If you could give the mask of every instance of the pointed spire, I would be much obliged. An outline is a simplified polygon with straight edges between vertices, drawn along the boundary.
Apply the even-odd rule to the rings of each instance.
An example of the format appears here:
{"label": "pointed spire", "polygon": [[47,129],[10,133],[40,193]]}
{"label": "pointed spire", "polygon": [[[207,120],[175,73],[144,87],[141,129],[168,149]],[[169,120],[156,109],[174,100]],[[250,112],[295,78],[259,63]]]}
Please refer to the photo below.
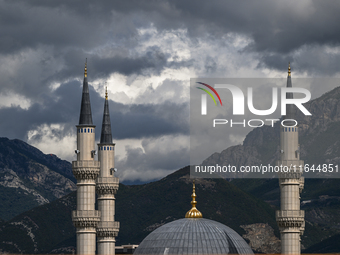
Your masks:
{"label": "pointed spire", "polygon": [[[286,106],[286,114],[285,119],[294,119],[294,106],[290,104],[289,104],[287,105]],[[288,69],[287,84],[287,88],[292,87],[291,75],[291,71],[290,62],[289,63]],[[293,99],[293,93],[287,93],[286,96],[287,99]],[[296,122],[289,121],[285,123],[288,126],[296,124],[294,123]]]}
{"label": "pointed spire", "polygon": [[195,189],[195,181],[193,181],[193,194],[191,195],[192,199],[191,203],[192,207],[187,213],[186,212],[185,218],[201,218],[203,217],[201,212],[197,210],[196,205],[197,203],[195,199],[196,198]]}
{"label": "pointed spire", "polygon": [[[291,76],[291,72],[290,61],[289,63],[288,70],[287,83],[287,87],[292,87]],[[287,96],[287,98],[293,98],[293,94],[292,93],[288,93]]]}
{"label": "pointed spire", "polygon": [[82,95],[81,108],[79,121],[79,125],[93,125],[92,118],[91,108],[89,90],[87,78],[87,60],[86,58],[84,73],[83,90]]}
{"label": "pointed spire", "polygon": [[86,59],[84,71],[84,77],[87,77],[87,57]]}
{"label": "pointed spire", "polygon": [[102,126],[100,143],[103,144],[112,144],[111,124],[110,119],[109,108],[108,101],[108,97],[107,88],[106,86],[105,98],[104,109]]}

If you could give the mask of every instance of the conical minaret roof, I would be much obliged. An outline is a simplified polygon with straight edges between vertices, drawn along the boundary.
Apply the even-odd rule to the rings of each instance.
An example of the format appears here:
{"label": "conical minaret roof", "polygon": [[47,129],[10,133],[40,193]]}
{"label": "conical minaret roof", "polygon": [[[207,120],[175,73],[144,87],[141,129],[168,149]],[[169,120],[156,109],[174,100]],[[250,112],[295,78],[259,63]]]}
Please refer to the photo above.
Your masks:
{"label": "conical minaret roof", "polygon": [[104,109],[102,125],[101,136],[100,143],[103,144],[112,144],[112,140],[111,125],[109,110],[108,98],[107,87],[106,89],[105,98]]}
{"label": "conical minaret roof", "polygon": [[87,78],[87,63],[85,63],[84,75],[83,88],[81,106],[81,108],[79,121],[79,125],[93,125],[91,109],[90,99],[88,83]]}

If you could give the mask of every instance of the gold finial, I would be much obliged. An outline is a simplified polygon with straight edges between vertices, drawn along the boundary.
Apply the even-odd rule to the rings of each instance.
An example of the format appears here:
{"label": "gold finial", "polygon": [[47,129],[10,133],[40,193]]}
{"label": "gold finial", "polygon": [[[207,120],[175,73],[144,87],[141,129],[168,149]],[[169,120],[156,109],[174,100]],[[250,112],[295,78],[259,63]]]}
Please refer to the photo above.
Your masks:
{"label": "gold finial", "polygon": [[187,213],[186,212],[185,218],[201,218],[203,217],[201,212],[197,210],[196,205],[197,203],[195,199],[196,198],[195,189],[195,181],[193,181],[193,194],[191,195],[192,199],[191,203],[192,207]]}
{"label": "gold finial", "polygon": [[106,85],[105,99],[108,100],[108,96],[107,87]]}
{"label": "gold finial", "polygon": [[288,76],[291,76],[291,72],[290,63],[289,61],[288,74]]}
{"label": "gold finial", "polygon": [[86,59],[84,73],[84,77],[87,77],[87,57]]}

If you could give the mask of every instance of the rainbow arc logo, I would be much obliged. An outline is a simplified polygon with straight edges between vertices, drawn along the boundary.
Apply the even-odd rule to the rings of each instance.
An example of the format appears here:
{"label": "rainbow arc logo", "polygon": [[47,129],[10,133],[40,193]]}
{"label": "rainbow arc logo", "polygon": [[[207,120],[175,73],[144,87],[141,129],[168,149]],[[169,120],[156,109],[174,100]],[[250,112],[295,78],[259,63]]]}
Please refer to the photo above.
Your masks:
{"label": "rainbow arc logo", "polygon": [[[207,113],[207,99],[206,94],[202,94],[201,101],[201,113],[202,115],[206,115]],[[222,102],[220,97],[216,90],[211,86],[205,83],[199,82],[195,82],[197,83],[207,87],[208,88],[216,95],[219,101],[221,106],[222,106]],[[217,106],[217,103],[212,93],[208,90],[204,88],[199,87],[195,87],[197,88],[204,91],[205,92],[212,98],[216,106]]]}
{"label": "rainbow arc logo", "polygon": [[[203,85],[207,87],[213,91],[218,98],[221,105],[222,107],[222,102],[220,97],[216,90],[211,86],[207,84],[200,82],[195,82],[202,85]],[[202,90],[206,92],[206,93],[210,95],[210,96],[213,100],[216,106],[217,104],[215,98],[213,96],[210,91],[207,90],[203,88],[199,87],[197,87],[197,88]]]}

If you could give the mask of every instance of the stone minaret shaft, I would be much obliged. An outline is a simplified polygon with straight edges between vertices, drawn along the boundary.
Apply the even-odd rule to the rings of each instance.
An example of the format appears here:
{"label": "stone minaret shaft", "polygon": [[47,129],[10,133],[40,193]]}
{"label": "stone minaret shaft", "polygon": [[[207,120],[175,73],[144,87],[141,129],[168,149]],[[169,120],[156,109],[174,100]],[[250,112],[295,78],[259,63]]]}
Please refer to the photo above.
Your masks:
{"label": "stone minaret shaft", "polygon": [[92,118],[89,91],[87,79],[87,67],[85,63],[85,68],[80,116],[79,123],[77,126],[77,161],[73,161],[72,164],[73,173],[77,181],[77,210],[72,212],[72,219],[76,228],[77,238],[77,254],[86,255],[92,255],[96,253],[96,228],[100,218],[100,212],[95,210],[95,182],[99,172],[100,163],[94,160],[95,152],[95,127],[92,122]]}
{"label": "stone minaret shaft", "polygon": [[[294,112],[293,105],[287,105],[285,126],[292,126],[288,127],[280,126],[280,148],[281,156],[277,163],[280,166],[286,166],[291,169],[288,173],[279,173],[279,181],[281,197],[281,210],[276,211],[276,218],[281,234],[281,254],[301,254],[301,239],[300,237],[303,233],[305,224],[304,219],[304,211],[300,210],[300,194],[304,185],[304,179],[300,170],[303,169],[304,162],[300,159],[298,137],[298,126],[293,127],[296,123],[287,119],[294,119]],[[289,64],[287,83],[287,87],[292,87],[290,66]],[[287,98],[293,98],[292,93],[287,93]],[[292,166],[296,166],[296,170],[295,172]]]}
{"label": "stone minaret shaft", "polygon": [[98,254],[115,254],[115,238],[118,234],[119,230],[119,222],[115,222],[114,215],[115,217],[115,195],[118,189],[119,179],[114,176],[115,169],[114,166],[114,153],[115,145],[112,141],[111,126],[107,92],[106,90],[101,136],[100,142],[98,145],[98,156],[100,163],[100,173],[97,180],[96,189],[98,196],[98,208],[101,213],[100,221],[97,228],[97,232]]}

